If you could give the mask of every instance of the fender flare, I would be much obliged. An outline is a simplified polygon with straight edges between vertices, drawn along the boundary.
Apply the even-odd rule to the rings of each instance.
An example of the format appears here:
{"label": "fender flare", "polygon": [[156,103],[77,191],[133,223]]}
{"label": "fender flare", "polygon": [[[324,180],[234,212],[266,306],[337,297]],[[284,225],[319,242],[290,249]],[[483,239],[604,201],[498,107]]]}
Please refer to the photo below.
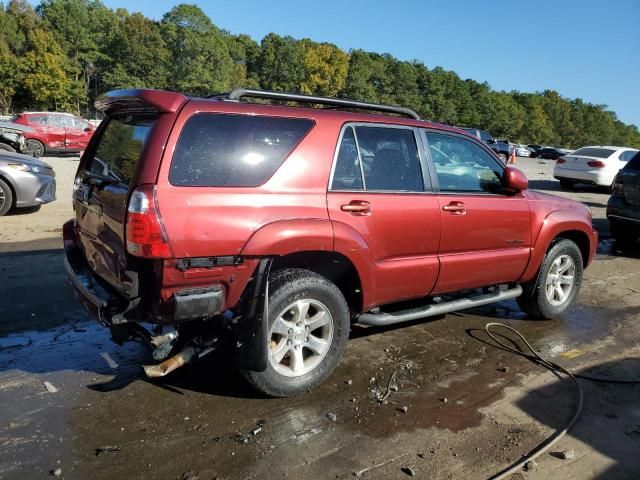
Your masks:
{"label": "fender flare", "polygon": [[580,232],[585,235],[589,242],[589,247],[587,260],[585,263],[585,268],[594,257],[597,244],[597,238],[591,225],[584,220],[586,219],[574,211],[568,210],[558,210],[550,213],[543,221],[540,229],[537,234],[533,239],[529,264],[522,275],[519,281],[526,282],[535,278],[539,269],[550,246],[554,239],[566,232]]}
{"label": "fender flare", "polygon": [[275,221],[264,225],[253,233],[239,253],[243,256],[278,256],[305,251],[333,251],[333,230],[329,219],[285,219]]}

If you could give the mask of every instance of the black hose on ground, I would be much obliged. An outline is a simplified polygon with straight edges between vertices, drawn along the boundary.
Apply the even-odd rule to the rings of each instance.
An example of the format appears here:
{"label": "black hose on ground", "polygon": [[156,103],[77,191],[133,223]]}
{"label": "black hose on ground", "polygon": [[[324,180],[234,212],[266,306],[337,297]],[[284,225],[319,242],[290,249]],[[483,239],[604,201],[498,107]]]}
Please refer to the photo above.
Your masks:
{"label": "black hose on ground", "polygon": [[[555,373],[565,375],[575,384],[578,394],[578,402],[576,410],[570,421],[566,425],[563,429],[556,431],[539,444],[520,460],[491,476],[488,480],[501,480],[521,470],[527,462],[531,461],[543,454],[559,441],[572,427],[576,422],[582,411],[584,395],[581,387],[577,379],[579,378],[599,382],[622,384],[635,384],[640,383],[640,380],[624,380],[604,378],[580,374],[574,374],[560,365],[545,359],[540,353],[535,350],[522,334],[513,328],[503,324],[495,322],[487,323],[484,329],[490,338],[506,350],[518,355],[522,356],[533,362],[546,368]],[[506,344],[497,338],[491,330],[496,327],[503,328],[515,334],[526,346],[531,353],[515,348]]]}

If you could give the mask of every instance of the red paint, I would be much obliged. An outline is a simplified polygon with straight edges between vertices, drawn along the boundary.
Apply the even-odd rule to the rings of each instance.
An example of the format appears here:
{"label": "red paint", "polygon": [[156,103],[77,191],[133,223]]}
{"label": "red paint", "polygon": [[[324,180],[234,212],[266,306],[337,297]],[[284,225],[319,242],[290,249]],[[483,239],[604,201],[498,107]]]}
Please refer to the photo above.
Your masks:
{"label": "red paint", "polygon": [[53,112],[28,112],[17,115],[12,121],[16,123],[32,127],[34,132],[24,132],[25,140],[34,139],[39,141],[44,145],[46,153],[61,152],[79,152],[85,150],[96,129],[90,123],[83,119],[69,114]]}
{"label": "red paint", "polygon": [[[160,298],[166,301],[178,290],[201,285],[219,285],[225,289],[226,308],[233,309],[250,280],[260,259],[266,256],[278,257],[301,252],[335,252],[347,258],[357,271],[361,287],[363,310],[393,302],[499,283],[526,281],[534,277],[551,242],[560,234],[583,235],[587,249],[587,265],[595,254],[597,239],[587,209],[578,202],[526,190],[528,182],[524,174],[513,167],[505,167],[503,183],[507,191],[497,194],[330,192],[328,186],[335,151],[342,126],[349,121],[412,126],[460,134],[458,129],[428,122],[389,116],[326,110],[188,98],[181,94],[143,90],[111,93],[102,106],[109,111],[130,110],[141,104],[161,113],[145,149],[129,191],[142,184],[154,184],[157,206],[173,258],[162,260]],[[199,112],[226,113],[305,118],[313,120],[315,125],[269,180],[256,188],[208,187],[177,187],[168,182],[171,158],[182,129],[188,119]],[[176,258],[232,256],[243,256],[242,265],[180,271],[176,267]],[[123,237],[124,233],[115,228],[114,235]],[[82,213],[79,209],[76,221],[82,222]],[[484,144],[466,135],[486,150]]]}

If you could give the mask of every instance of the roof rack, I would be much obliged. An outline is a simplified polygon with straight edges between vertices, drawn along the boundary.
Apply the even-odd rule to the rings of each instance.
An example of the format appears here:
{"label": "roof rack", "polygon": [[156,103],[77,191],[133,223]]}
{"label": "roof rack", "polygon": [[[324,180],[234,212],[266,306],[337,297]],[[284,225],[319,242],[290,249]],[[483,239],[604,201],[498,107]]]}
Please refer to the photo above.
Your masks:
{"label": "roof rack", "polygon": [[207,98],[216,98],[221,100],[238,101],[242,98],[256,98],[314,104],[326,105],[336,107],[343,107],[391,113],[409,117],[417,120],[421,120],[420,116],[413,110],[405,107],[377,104],[345,99],[305,95],[252,89],[237,88],[226,94],[216,94],[208,96]]}

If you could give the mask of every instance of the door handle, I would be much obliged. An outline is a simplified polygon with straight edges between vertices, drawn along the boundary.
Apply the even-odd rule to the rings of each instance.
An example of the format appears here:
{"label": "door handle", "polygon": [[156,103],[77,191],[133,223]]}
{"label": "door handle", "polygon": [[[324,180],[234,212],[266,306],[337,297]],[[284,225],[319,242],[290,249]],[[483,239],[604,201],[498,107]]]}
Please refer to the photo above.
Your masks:
{"label": "door handle", "polygon": [[465,213],[466,213],[466,207],[464,203],[462,202],[452,202],[447,205],[445,205],[442,207],[444,211],[450,212],[452,214],[457,215],[461,215]]}
{"label": "door handle", "polygon": [[356,215],[367,215],[371,213],[371,206],[368,202],[360,201],[353,201],[348,204],[342,205],[340,210]]}

